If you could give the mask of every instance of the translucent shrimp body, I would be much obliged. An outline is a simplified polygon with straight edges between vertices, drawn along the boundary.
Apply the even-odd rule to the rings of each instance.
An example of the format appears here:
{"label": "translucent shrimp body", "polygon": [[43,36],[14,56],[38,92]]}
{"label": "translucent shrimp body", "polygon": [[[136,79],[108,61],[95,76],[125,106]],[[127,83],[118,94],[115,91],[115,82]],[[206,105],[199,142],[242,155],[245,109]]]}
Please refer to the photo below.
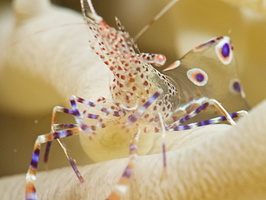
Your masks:
{"label": "translucent shrimp body", "polygon": [[[129,142],[132,137],[139,129],[141,132],[139,140],[139,154],[146,154],[152,146],[154,134],[148,134],[157,132],[161,129],[158,117],[158,112],[162,113],[163,117],[166,119],[176,106],[173,104],[178,94],[176,89],[170,81],[162,74],[153,67],[152,64],[163,65],[166,58],[162,55],[142,53],[139,53],[137,48],[132,41],[129,35],[123,28],[117,19],[119,31],[107,25],[105,21],[90,7],[90,12],[86,13],[88,9],[84,10],[87,5],[82,4],[84,16],[90,30],[93,32],[95,40],[90,41],[91,48],[96,52],[113,73],[114,77],[110,86],[112,98],[110,102],[104,103],[104,107],[120,113],[119,116],[108,114],[108,116],[99,117],[104,125],[101,130],[95,130],[88,142],[87,136],[81,137],[81,142],[85,151],[94,160],[99,161],[114,158],[128,156],[128,148]],[[158,91],[160,94],[148,109],[144,104]],[[137,118],[135,123],[134,119],[128,119],[129,116],[134,116]],[[95,155],[96,148],[100,155]],[[112,157],[112,150],[114,153]]]}

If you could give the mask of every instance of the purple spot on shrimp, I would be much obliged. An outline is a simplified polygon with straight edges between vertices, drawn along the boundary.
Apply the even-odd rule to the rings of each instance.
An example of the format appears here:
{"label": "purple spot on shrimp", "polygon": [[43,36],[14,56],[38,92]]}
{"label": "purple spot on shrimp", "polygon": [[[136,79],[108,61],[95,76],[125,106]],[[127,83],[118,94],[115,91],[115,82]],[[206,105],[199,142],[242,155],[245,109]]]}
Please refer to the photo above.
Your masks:
{"label": "purple spot on shrimp", "polygon": [[230,54],[230,47],[228,43],[225,43],[222,48],[221,51],[221,52],[224,58],[225,56],[225,58],[228,57]]}
{"label": "purple spot on shrimp", "polygon": [[233,87],[234,91],[238,92],[239,94],[241,91],[241,87],[240,83],[236,81],[236,82],[233,83]]}
{"label": "purple spot on shrimp", "polygon": [[202,82],[204,79],[204,75],[200,73],[198,73],[198,75],[197,73],[195,77],[198,82]]}

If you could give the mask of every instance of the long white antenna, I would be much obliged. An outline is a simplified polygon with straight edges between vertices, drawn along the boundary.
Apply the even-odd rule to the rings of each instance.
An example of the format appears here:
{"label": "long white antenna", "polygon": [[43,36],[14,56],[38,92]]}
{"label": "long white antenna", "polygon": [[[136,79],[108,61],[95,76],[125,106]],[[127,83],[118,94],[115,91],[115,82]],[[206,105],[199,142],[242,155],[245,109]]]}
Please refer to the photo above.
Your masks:
{"label": "long white antenna", "polygon": [[165,14],[173,5],[179,1],[180,0],[173,0],[167,4],[152,20],[146,25],[142,28],[134,38],[135,43],[143,33],[155,22]]}
{"label": "long white antenna", "polygon": [[91,1],[92,0],[87,0],[89,7],[91,11],[92,15],[97,15],[97,14],[95,10]]}
{"label": "long white antenna", "polygon": [[[92,21],[96,22],[100,22],[102,19],[102,17],[97,14],[94,8],[91,0],[80,0],[81,3],[82,13],[85,20],[90,20],[92,23]],[[85,8],[89,8],[89,12],[85,9]]]}

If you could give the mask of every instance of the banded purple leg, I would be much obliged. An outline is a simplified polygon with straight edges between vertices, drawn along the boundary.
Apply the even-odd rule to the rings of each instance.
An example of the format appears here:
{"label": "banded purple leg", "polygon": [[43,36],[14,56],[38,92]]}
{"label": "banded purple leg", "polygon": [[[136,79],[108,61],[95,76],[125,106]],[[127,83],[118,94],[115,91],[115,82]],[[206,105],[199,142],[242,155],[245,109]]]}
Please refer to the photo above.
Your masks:
{"label": "banded purple leg", "polygon": [[[56,139],[63,150],[71,166],[74,171],[80,182],[80,183],[84,183],[85,181],[77,167],[76,164],[75,160],[71,157],[69,152],[68,151],[67,147],[62,143],[60,139]],[[58,131],[58,129],[66,129],[77,128],[79,127],[78,124],[53,124],[52,125],[52,132]],[[53,141],[48,141],[46,145],[46,147],[44,157],[44,162],[46,163],[48,162],[48,158],[49,152],[52,142]],[[55,118],[55,112],[53,112],[53,118],[54,120]],[[53,123],[53,121],[52,119],[52,123]]]}
{"label": "banded purple leg", "polygon": [[[52,130],[54,130],[56,128],[64,129],[67,128],[72,128],[72,126],[76,126],[76,124],[55,124],[56,118],[56,112],[62,112],[64,113],[73,115],[77,118],[83,118],[85,114],[84,112],[82,116],[81,116],[77,106],[77,103],[85,104],[86,105],[90,108],[94,107],[101,111],[104,115],[113,114],[111,115],[119,117],[121,115],[122,111],[114,111],[111,109],[105,108],[99,105],[99,102],[106,100],[104,99],[100,99],[100,100],[96,102],[92,102],[79,97],[73,96],[72,96],[70,100],[70,101],[72,108],[73,109],[69,109],[62,107],[58,106],[54,107],[52,117],[52,123],[51,121]],[[48,160],[49,149],[51,145],[51,142],[50,142],[48,143],[47,144],[48,148],[46,148],[46,151],[45,156],[47,153],[47,157],[45,158],[45,162],[49,161]],[[89,114],[85,117],[87,118],[96,119],[98,116],[99,115]]]}
{"label": "banded purple leg", "polygon": [[[130,143],[129,150],[129,162],[124,171],[118,182],[115,186],[111,193],[108,197],[107,200],[119,200],[123,194],[125,194],[128,188],[130,178],[131,178],[133,172],[135,161],[138,155],[138,148],[137,144],[139,137],[140,133],[140,129],[133,137]],[[124,124],[127,125],[131,125],[135,123],[145,112],[150,105],[157,100],[157,98],[161,95],[162,91],[157,91],[135,112],[137,113],[132,114],[128,117],[128,121]]]}
{"label": "banded purple leg", "polygon": [[235,125],[235,123],[231,116],[230,115],[224,108],[217,100],[213,99],[202,98],[203,100],[203,101],[200,106],[182,118],[178,120],[167,126],[167,129],[171,129],[172,127],[177,126],[187,121],[195,116],[201,112],[207,109],[210,105],[214,105],[218,110],[225,118],[231,125]]}
{"label": "banded purple leg", "polygon": [[[186,130],[202,126],[206,126],[207,125],[219,123],[228,120],[224,117],[226,116],[221,116],[214,118],[198,122],[192,123],[185,125],[181,125],[170,127],[172,128],[167,127],[167,130],[170,131],[177,131]],[[241,110],[242,111],[238,111],[233,113],[228,114],[232,117],[230,118],[237,118],[242,117],[248,114],[247,111]]]}
{"label": "banded purple leg", "polygon": [[80,183],[84,183],[85,181],[80,172],[78,169],[77,165],[76,167],[76,162],[70,155],[68,151],[66,146],[58,139],[56,140],[58,141],[66,156],[73,170],[78,178],[80,182]]}
{"label": "banded purple leg", "polygon": [[[51,132],[56,132],[54,131],[69,129],[77,127],[79,127],[78,124],[52,124]],[[49,156],[49,154],[51,147],[52,141],[48,141],[46,144],[46,146],[44,156],[43,162],[47,165]],[[57,140],[61,146],[62,148],[62,144],[64,146],[60,140]],[[64,152],[66,152],[66,147],[62,149],[64,149]]]}
{"label": "banded purple leg", "polygon": [[38,165],[41,147],[41,144],[58,139],[68,137],[70,136],[79,134],[81,130],[78,128],[74,128],[70,129],[64,130],[48,133],[49,134],[39,135],[36,140],[34,147],[30,165],[26,176],[26,200],[36,200],[38,199],[37,196],[35,184],[34,184],[36,180],[37,167]]}
{"label": "banded purple leg", "polygon": [[[73,110],[58,106],[54,107],[52,115],[51,126],[51,132],[54,132],[56,128],[56,127],[59,128],[58,126],[61,126],[56,124],[56,113],[58,112],[62,112],[73,115],[80,118],[81,116],[79,110],[77,108],[75,100],[71,98],[70,101],[72,108],[72,109]],[[44,163],[46,163],[48,162],[49,154],[52,142],[53,141],[48,141],[46,145],[46,147],[44,157]],[[69,128],[76,125],[73,124],[67,124],[65,125],[68,129]],[[66,153],[66,148],[63,148],[64,152]],[[62,143],[58,140],[58,141],[62,147]],[[67,154],[66,154],[68,158],[70,158],[71,157]]]}
{"label": "banded purple leg", "polygon": [[[63,107],[58,106],[54,107],[52,116],[52,120],[51,124],[52,132],[56,131],[58,129],[63,129],[77,127],[84,122],[81,121],[84,117],[92,119],[96,119],[100,116],[99,115],[88,113],[85,117],[86,111],[81,114],[77,106],[77,103],[85,104],[86,105],[90,108],[95,108],[102,112],[104,116],[111,114],[114,116],[118,117],[125,114],[124,112],[117,110],[119,111],[115,111],[112,109],[103,107],[98,103],[106,100],[104,99],[99,99],[98,102],[94,102],[88,101],[79,97],[73,96],[72,96],[70,100],[71,105],[72,109],[68,109]],[[56,113],[58,112],[62,112],[68,114],[74,115],[76,120],[78,124],[56,124]],[[80,181],[80,182],[84,182],[84,181],[77,168],[74,161],[69,154],[66,147],[62,143],[61,141],[57,140],[61,146],[64,151],[64,152],[68,159],[70,164],[71,165]],[[48,141],[46,147],[44,157],[44,162],[46,163],[48,162],[49,152],[51,147],[52,141]],[[98,123],[99,128],[101,123]]]}
{"label": "banded purple leg", "polygon": [[[174,126],[173,128],[168,129],[168,131],[176,131],[187,130],[198,127],[207,125],[214,124],[225,121],[227,120],[225,116],[220,116],[215,118],[214,118],[203,121],[192,123],[185,125]],[[164,127],[162,118],[159,114],[162,128],[162,144],[163,160],[163,164],[165,171],[166,169],[166,152],[165,136],[166,135],[165,131],[165,127]],[[242,110],[240,111],[239,111],[232,113],[229,114],[231,118],[237,118],[242,117],[248,114],[247,111]]]}
{"label": "banded purple leg", "polygon": [[107,200],[119,200],[123,194],[125,194],[128,188],[129,182],[133,172],[134,164],[135,166],[135,161],[138,156],[138,148],[137,143],[139,138],[140,132],[139,130],[138,133],[135,134],[130,143],[129,158],[129,162],[124,171],[118,182],[115,186],[113,190],[109,196],[108,196]]}
{"label": "banded purple leg", "polygon": [[[63,112],[65,113],[74,115],[77,118],[81,118],[80,112],[79,111],[76,105],[75,100],[74,102],[72,98],[70,101],[71,102],[72,110],[70,109],[65,108],[61,107],[58,106],[54,107],[52,116],[51,125],[51,132],[54,132],[58,130],[59,129],[67,129],[77,127],[80,125],[76,124],[56,124],[56,113],[59,112]],[[82,184],[84,181],[84,180],[75,163],[75,161],[70,155],[65,145],[58,139],[57,140],[64,152],[70,164],[79,180]],[[47,141],[47,142],[44,155],[44,163],[47,165],[48,160],[49,156],[50,149],[51,147],[52,141]]]}
{"label": "banded purple leg", "polygon": [[[204,97],[203,99],[203,103],[197,108],[179,120],[175,122],[170,125],[166,125],[165,129],[169,131],[177,131],[186,130],[206,125],[218,123],[223,121],[227,121],[231,124],[234,125],[235,123],[232,118],[236,118],[244,116],[247,114],[247,111],[241,110],[243,111],[238,111],[230,114],[224,109],[220,103],[213,99],[207,99],[206,101]],[[207,109],[210,105],[215,105],[218,110],[224,115],[219,117],[218,117],[207,120],[194,123],[192,123],[185,125],[178,125],[187,121],[195,116],[201,112]],[[163,139],[162,147],[164,164],[164,168],[166,169],[166,159],[165,144]],[[184,105],[187,109],[191,103],[187,104],[189,105]]]}

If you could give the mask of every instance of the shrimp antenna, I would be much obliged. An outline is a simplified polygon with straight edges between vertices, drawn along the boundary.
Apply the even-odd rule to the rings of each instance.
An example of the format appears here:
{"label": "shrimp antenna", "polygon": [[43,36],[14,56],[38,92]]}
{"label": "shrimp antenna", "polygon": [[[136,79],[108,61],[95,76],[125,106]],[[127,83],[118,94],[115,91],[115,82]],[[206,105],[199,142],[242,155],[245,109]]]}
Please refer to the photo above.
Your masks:
{"label": "shrimp antenna", "polygon": [[173,0],[169,2],[155,17],[147,24],[140,30],[134,38],[135,43],[145,31],[147,31],[150,26],[164,15],[173,5],[179,1],[180,0]]}
{"label": "shrimp antenna", "polygon": [[[98,22],[102,20],[102,16],[101,18],[96,12],[94,8],[91,0],[80,0],[82,13],[84,17],[85,20],[90,20],[92,22]],[[88,8],[90,9],[87,9]]]}

